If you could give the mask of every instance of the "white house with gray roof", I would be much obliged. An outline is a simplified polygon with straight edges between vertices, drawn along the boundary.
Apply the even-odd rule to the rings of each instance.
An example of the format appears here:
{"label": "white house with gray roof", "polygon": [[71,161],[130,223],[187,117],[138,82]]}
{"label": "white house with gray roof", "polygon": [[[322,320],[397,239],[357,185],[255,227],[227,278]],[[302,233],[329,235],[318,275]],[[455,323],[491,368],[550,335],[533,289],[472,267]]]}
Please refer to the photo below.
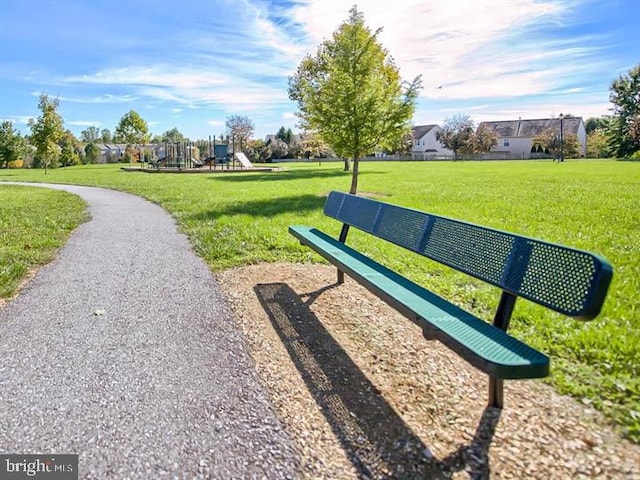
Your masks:
{"label": "white house with gray roof", "polygon": [[442,158],[452,158],[453,152],[442,145],[436,138],[436,133],[443,129],[437,125],[422,125],[413,127],[413,135],[412,158],[416,160],[422,160]]}
{"label": "white house with gray roof", "polygon": [[586,156],[586,131],[582,117],[564,117],[561,122],[560,118],[534,119],[480,122],[478,129],[487,128],[496,133],[498,140],[498,145],[491,150],[495,152],[509,152],[511,158],[522,159],[537,158],[536,154],[538,149],[533,143],[533,138],[538,134],[550,129],[555,129],[560,136],[561,123],[563,135],[572,134],[577,136],[580,147],[580,156]]}

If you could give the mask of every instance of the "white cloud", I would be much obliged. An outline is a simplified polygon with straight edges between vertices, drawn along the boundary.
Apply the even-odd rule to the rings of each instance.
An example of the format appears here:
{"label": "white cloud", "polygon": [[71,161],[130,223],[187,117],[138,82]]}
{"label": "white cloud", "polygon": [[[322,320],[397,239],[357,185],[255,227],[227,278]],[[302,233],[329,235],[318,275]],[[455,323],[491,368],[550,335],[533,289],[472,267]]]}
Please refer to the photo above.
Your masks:
{"label": "white cloud", "polygon": [[140,98],[132,95],[118,95],[104,94],[99,96],[87,97],[73,97],[63,96],[59,97],[60,101],[84,104],[111,104],[132,103]]}
{"label": "white cloud", "polygon": [[12,117],[3,118],[2,121],[9,121],[16,124],[22,124],[27,125],[28,123],[31,119],[35,119],[35,117],[31,116],[10,116]]}
{"label": "white cloud", "polygon": [[[584,36],[567,39],[550,39],[539,36],[539,27],[560,24],[565,16],[569,16],[580,1],[540,0],[497,0],[493,1],[465,0],[446,1],[398,0],[391,9],[388,3],[371,0],[360,0],[357,8],[364,13],[366,24],[373,30],[384,27],[379,39],[393,57],[403,77],[409,79],[422,74],[424,87],[421,96],[440,100],[503,97],[541,94],[563,86],[597,67],[583,61],[601,46],[593,46],[597,39]],[[291,12],[291,18],[305,28],[312,50],[324,39],[328,38],[348,16],[349,5],[339,0],[307,0],[299,3]]]}
{"label": "white cloud", "polygon": [[214,127],[218,127],[226,125],[225,124],[225,122],[218,120],[211,120],[207,122],[207,125]]}

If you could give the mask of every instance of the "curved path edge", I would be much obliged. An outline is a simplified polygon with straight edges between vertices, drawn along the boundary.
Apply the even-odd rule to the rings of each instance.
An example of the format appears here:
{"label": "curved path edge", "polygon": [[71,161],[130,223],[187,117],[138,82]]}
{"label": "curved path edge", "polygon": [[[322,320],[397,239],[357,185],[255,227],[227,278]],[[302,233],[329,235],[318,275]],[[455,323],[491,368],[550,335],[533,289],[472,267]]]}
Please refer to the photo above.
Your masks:
{"label": "curved path edge", "polygon": [[67,185],[12,183],[22,185],[61,189],[80,196],[88,203],[91,220],[77,227],[54,261],[42,268],[0,313],[0,452],[79,454],[81,478],[294,478],[298,469],[298,458],[290,438],[275,415],[256,374],[241,333],[208,266],[193,251],[185,235],[178,232],[173,218],[157,205],[130,194],[99,188]]}

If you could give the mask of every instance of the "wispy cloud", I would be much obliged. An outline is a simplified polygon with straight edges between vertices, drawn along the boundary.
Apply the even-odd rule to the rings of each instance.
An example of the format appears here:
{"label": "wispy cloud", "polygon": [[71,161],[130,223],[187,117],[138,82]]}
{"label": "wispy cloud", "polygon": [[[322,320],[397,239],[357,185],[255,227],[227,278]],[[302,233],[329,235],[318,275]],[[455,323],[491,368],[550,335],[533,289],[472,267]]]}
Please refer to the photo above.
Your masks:
{"label": "wispy cloud", "polygon": [[15,124],[18,124],[27,125],[31,119],[35,119],[35,117],[29,116],[8,116],[10,117],[3,118],[2,121],[9,121]]}
{"label": "wispy cloud", "polygon": [[[60,96],[62,114],[71,118],[96,118],[104,125],[114,125],[126,110],[134,109],[164,125],[175,124],[190,137],[209,134],[210,129],[223,127],[222,119],[237,112],[252,117],[260,136],[281,125],[295,127],[294,106],[287,96],[287,81],[305,54],[311,53],[345,21],[351,4],[338,0],[216,0],[209,2],[161,2],[149,10],[145,2],[131,2],[116,10],[108,3],[68,0],[59,5],[44,4],[33,13],[25,2],[14,2],[10,12],[0,17],[0,43],[7,45],[0,63],[0,110],[17,114],[37,112],[31,92],[45,90]],[[432,120],[439,124],[450,112],[471,113],[476,118],[492,117],[545,116],[563,111],[585,116],[607,113],[608,82],[637,62],[637,49],[624,48],[638,27],[632,22],[622,25],[631,13],[615,13],[622,8],[638,12],[636,0],[624,0],[616,7],[588,0],[398,0],[392,4],[375,0],[358,0],[357,4],[370,28],[384,27],[380,37],[406,80],[422,74],[423,86],[414,122]],[[601,22],[597,17],[614,15]],[[59,20],[51,27],[53,14]]]}

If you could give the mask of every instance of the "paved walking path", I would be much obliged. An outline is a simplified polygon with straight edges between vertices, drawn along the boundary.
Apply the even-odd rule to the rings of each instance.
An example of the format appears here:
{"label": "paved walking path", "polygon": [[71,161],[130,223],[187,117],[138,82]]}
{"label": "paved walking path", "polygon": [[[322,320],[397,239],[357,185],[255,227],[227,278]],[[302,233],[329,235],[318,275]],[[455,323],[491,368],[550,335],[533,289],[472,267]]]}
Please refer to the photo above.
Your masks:
{"label": "paved walking path", "polygon": [[0,453],[68,453],[80,455],[80,478],[295,478],[296,458],[291,442],[272,411],[233,318],[207,265],[194,254],[185,236],[177,232],[174,220],[161,208],[136,196],[98,188],[48,185],[77,194],[89,203],[92,220],[78,227],[53,263],[42,268],[18,297],[0,312]]}

